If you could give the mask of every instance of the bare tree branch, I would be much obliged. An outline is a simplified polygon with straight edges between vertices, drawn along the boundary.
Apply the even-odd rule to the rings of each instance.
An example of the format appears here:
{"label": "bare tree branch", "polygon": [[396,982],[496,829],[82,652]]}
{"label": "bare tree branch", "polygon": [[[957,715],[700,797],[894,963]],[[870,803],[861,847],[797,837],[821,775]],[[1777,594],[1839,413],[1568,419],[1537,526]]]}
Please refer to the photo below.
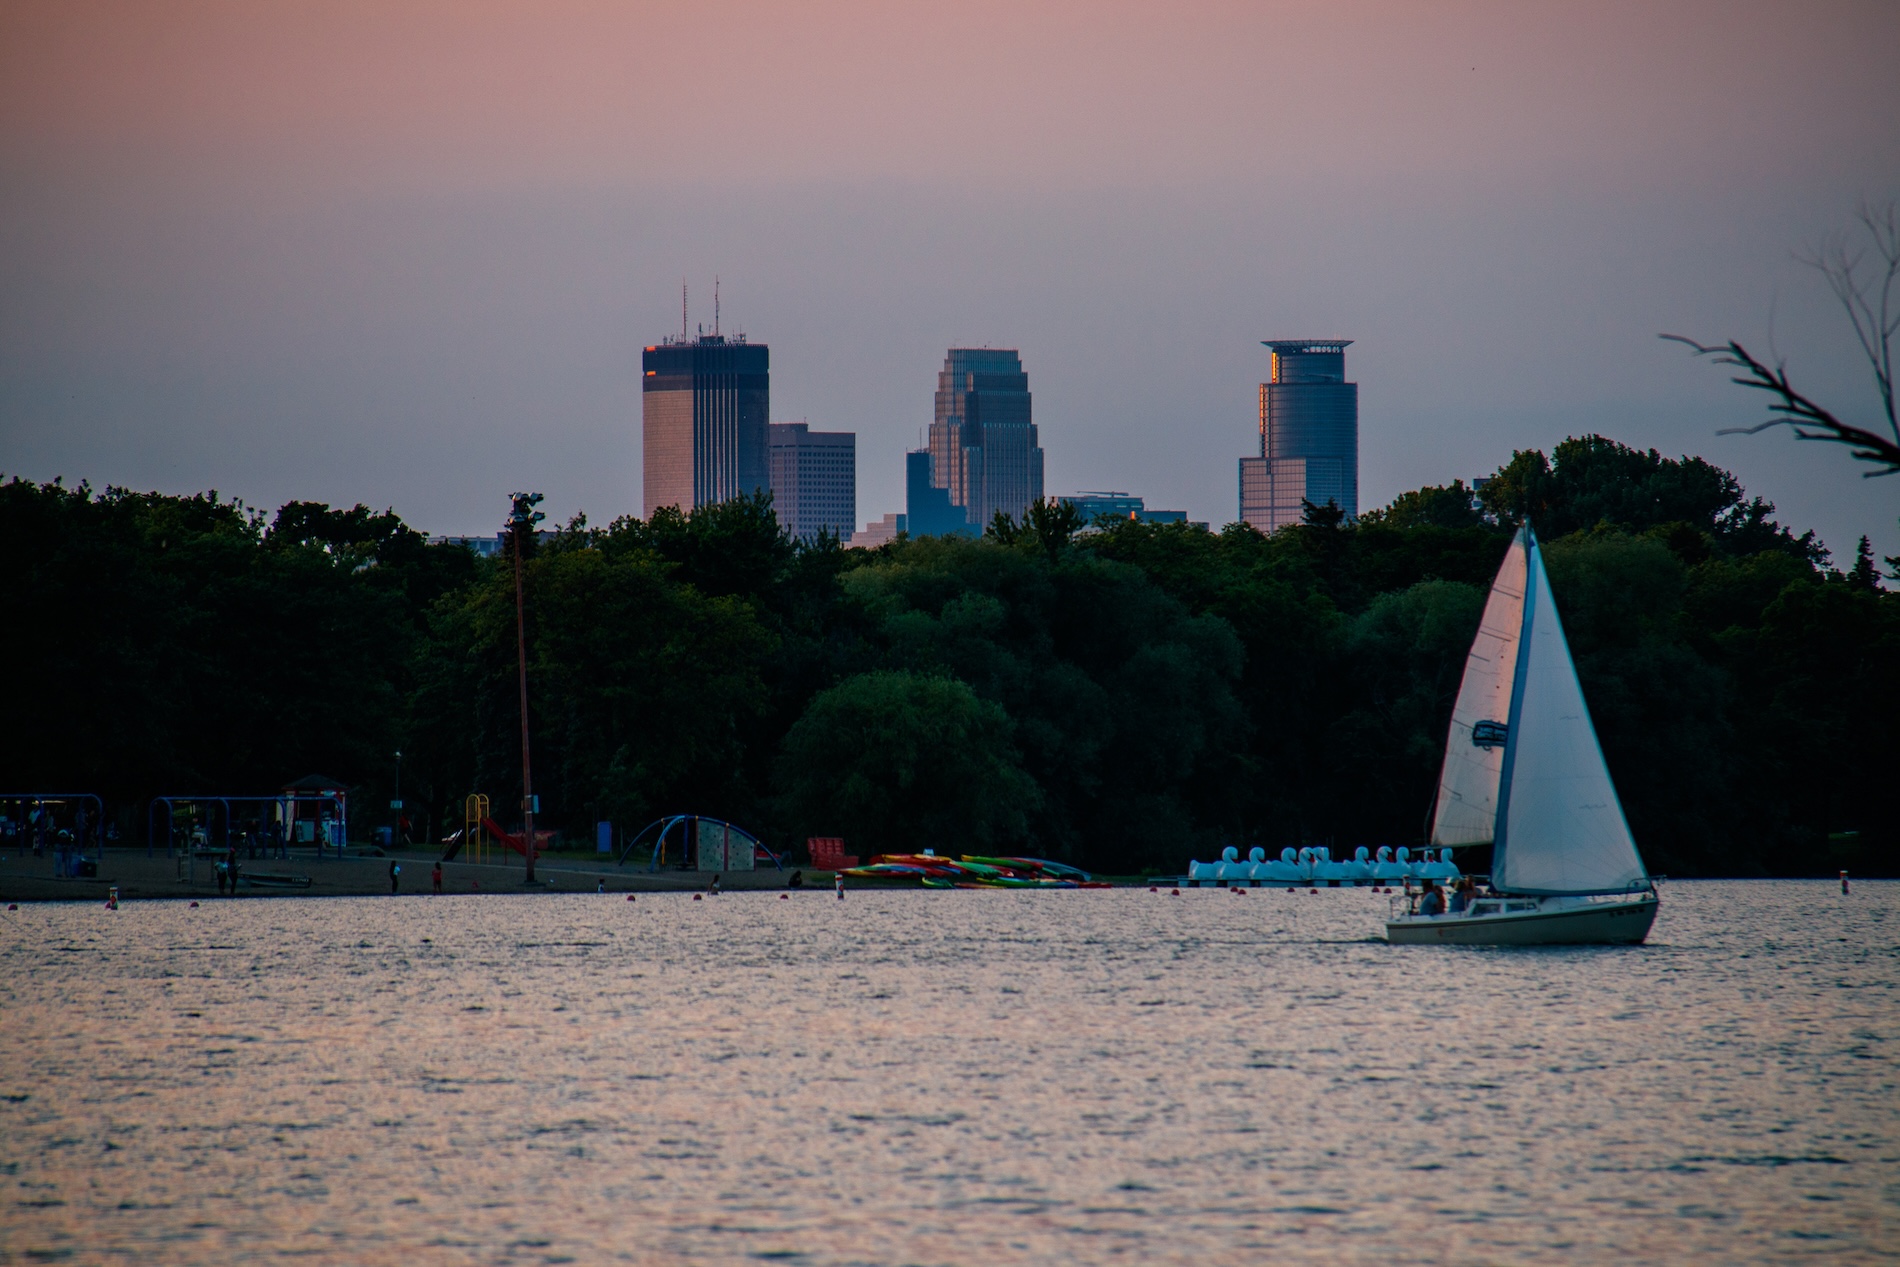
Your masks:
{"label": "bare tree branch", "polygon": [[1737,341],[1711,347],[1679,335],[1664,334],[1659,337],[1681,343],[1718,364],[1737,367],[1745,372],[1730,379],[1732,383],[1771,394],[1777,401],[1769,406],[1770,419],[1753,427],[1724,428],[1719,434],[1755,434],[1776,426],[1790,426],[1799,438],[1850,445],[1854,457],[1882,468],[1864,473],[1869,477],[1900,472],[1900,416],[1896,412],[1893,342],[1900,329],[1900,209],[1891,201],[1881,210],[1863,201],[1857,216],[1878,261],[1866,278],[1860,273],[1870,248],[1853,242],[1846,232],[1832,235],[1799,259],[1822,274],[1848,316],[1863,353],[1872,368],[1888,428],[1888,435],[1850,425],[1793,388],[1782,365],[1771,368],[1750,355]]}
{"label": "bare tree branch", "polygon": [[1900,306],[1896,306],[1895,284],[1900,277],[1900,212],[1892,202],[1878,211],[1871,204],[1863,203],[1857,216],[1879,260],[1872,277],[1864,280],[1858,273],[1868,251],[1852,244],[1845,233],[1830,236],[1819,248],[1797,258],[1823,275],[1851,322],[1863,352],[1873,370],[1890,429],[1900,441],[1900,418],[1896,417],[1893,338],[1900,329]]}
{"label": "bare tree branch", "polygon": [[1794,389],[1783,369],[1772,369],[1757,360],[1736,341],[1708,347],[1681,335],[1661,334],[1660,338],[1685,344],[1698,355],[1712,357],[1716,364],[1738,367],[1746,372],[1732,377],[1730,381],[1738,385],[1767,392],[1778,399],[1768,409],[1775,416],[1753,427],[1723,428],[1718,434],[1755,434],[1776,426],[1791,426],[1799,438],[1851,445],[1854,458],[1879,465],[1882,469],[1865,473],[1868,477],[1900,473],[1900,444],[1876,433],[1843,422],[1825,408]]}

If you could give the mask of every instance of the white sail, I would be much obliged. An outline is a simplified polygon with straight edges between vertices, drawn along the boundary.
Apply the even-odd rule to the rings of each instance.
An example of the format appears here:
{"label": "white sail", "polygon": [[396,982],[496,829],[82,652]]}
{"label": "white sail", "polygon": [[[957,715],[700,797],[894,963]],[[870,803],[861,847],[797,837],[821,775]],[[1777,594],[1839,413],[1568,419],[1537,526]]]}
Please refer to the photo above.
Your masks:
{"label": "white sail", "polygon": [[[1477,636],[1469,653],[1448,736],[1432,833],[1435,846],[1486,844],[1493,841],[1504,746],[1499,734],[1508,718],[1523,614],[1527,551],[1526,530],[1521,529],[1510,546],[1491,589]],[[1493,725],[1478,731],[1481,722]]]}
{"label": "white sail", "polygon": [[1494,885],[1502,891],[1532,894],[1604,893],[1638,888],[1648,879],[1606,766],[1581,690],[1535,538],[1526,531],[1528,573],[1522,635],[1499,794],[1500,805],[1492,870]]}

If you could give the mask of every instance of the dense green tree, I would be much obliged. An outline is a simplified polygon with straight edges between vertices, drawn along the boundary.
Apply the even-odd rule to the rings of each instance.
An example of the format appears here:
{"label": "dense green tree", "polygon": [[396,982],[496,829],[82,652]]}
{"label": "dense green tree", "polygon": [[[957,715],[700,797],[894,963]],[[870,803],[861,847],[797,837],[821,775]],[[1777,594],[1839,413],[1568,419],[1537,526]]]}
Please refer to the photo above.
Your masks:
{"label": "dense green tree", "polygon": [[1708,535],[1734,554],[1780,549],[1819,561],[1813,533],[1798,538],[1772,522],[1773,505],[1759,498],[1747,499],[1736,477],[1696,456],[1668,460],[1653,450],[1637,450],[1596,434],[1560,442],[1549,461],[1540,450],[1518,451],[1478,493],[1487,512],[1512,525],[1529,517],[1543,538],[1552,539],[1602,524],[1640,530],[1684,523]]}
{"label": "dense green tree", "polygon": [[1401,494],[1388,506],[1370,511],[1362,518],[1362,522],[1382,524],[1401,529],[1432,527],[1453,529],[1478,527],[1484,523],[1484,516],[1475,490],[1467,488],[1461,480],[1454,480],[1450,486],[1430,486]]}
{"label": "dense green tree", "polygon": [[778,763],[778,778],[786,819],[799,833],[842,835],[862,852],[996,852],[1026,845],[1030,818],[1042,798],[1034,780],[1020,770],[1010,718],[999,704],[979,698],[969,686],[953,678],[886,670],[854,676],[817,695],[786,737]]}
{"label": "dense green tree", "polygon": [[[984,538],[902,539],[872,552],[786,538],[766,496],[591,528],[579,517],[536,543],[525,562],[531,722],[543,822],[585,836],[602,816],[629,828],[669,810],[718,814],[794,846],[805,835],[845,835],[854,849],[1021,847],[1104,871],[1171,870],[1224,844],[1417,843],[1426,826],[1450,710],[1485,594],[1520,516],[1537,525],[1586,697],[1628,817],[1652,866],[1678,875],[1900,869],[1900,821],[1886,787],[1900,747],[1900,606],[1862,544],[1844,571],[1719,468],[1585,437],[1514,455],[1474,500],[1462,484],[1414,491],[1352,523],[1331,506],[1276,534],[1112,519],[1085,528],[1064,502],[996,522]],[[13,482],[0,486],[0,583],[17,602],[0,635],[12,675],[0,754],[14,784],[89,786],[135,814],[155,792],[224,787],[261,793],[315,770],[356,786],[359,833],[383,821],[395,749],[405,752],[403,794],[429,826],[452,827],[470,790],[512,807],[520,791],[512,561],[429,544],[392,513],[293,501],[270,517],[215,495],[176,497]]]}

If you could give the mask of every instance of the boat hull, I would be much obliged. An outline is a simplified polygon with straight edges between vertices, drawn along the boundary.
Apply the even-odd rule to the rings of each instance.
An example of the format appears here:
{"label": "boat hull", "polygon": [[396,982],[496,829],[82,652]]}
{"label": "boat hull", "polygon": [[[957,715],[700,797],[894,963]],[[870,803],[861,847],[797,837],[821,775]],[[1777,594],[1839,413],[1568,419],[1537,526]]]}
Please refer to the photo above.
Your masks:
{"label": "boat hull", "polygon": [[1545,898],[1532,909],[1470,915],[1400,916],[1387,921],[1387,940],[1393,944],[1498,945],[1640,944],[1646,938],[1655,918],[1659,903],[1652,893],[1637,898],[1610,902],[1579,902]]}

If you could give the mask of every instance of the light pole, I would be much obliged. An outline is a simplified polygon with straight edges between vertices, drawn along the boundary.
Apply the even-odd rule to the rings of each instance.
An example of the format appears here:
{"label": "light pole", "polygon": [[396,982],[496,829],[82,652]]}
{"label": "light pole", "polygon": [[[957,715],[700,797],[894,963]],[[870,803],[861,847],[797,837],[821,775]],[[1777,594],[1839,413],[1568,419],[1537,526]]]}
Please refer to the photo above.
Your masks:
{"label": "light pole", "polygon": [[391,803],[391,807],[398,815],[398,822],[395,829],[395,835],[398,843],[407,843],[402,837],[401,821],[403,813],[403,802],[400,789],[400,773],[402,754],[400,750],[396,750],[394,754],[395,762],[395,776],[394,793]]}
{"label": "light pole", "polygon": [[523,574],[523,551],[528,536],[544,515],[532,508],[543,499],[540,493],[515,493],[511,495],[512,509],[508,524],[513,533],[514,555],[514,573],[517,607],[518,676],[523,776],[524,852],[526,861],[524,883],[533,883],[536,845],[534,825],[535,798],[532,791],[526,666]]}

